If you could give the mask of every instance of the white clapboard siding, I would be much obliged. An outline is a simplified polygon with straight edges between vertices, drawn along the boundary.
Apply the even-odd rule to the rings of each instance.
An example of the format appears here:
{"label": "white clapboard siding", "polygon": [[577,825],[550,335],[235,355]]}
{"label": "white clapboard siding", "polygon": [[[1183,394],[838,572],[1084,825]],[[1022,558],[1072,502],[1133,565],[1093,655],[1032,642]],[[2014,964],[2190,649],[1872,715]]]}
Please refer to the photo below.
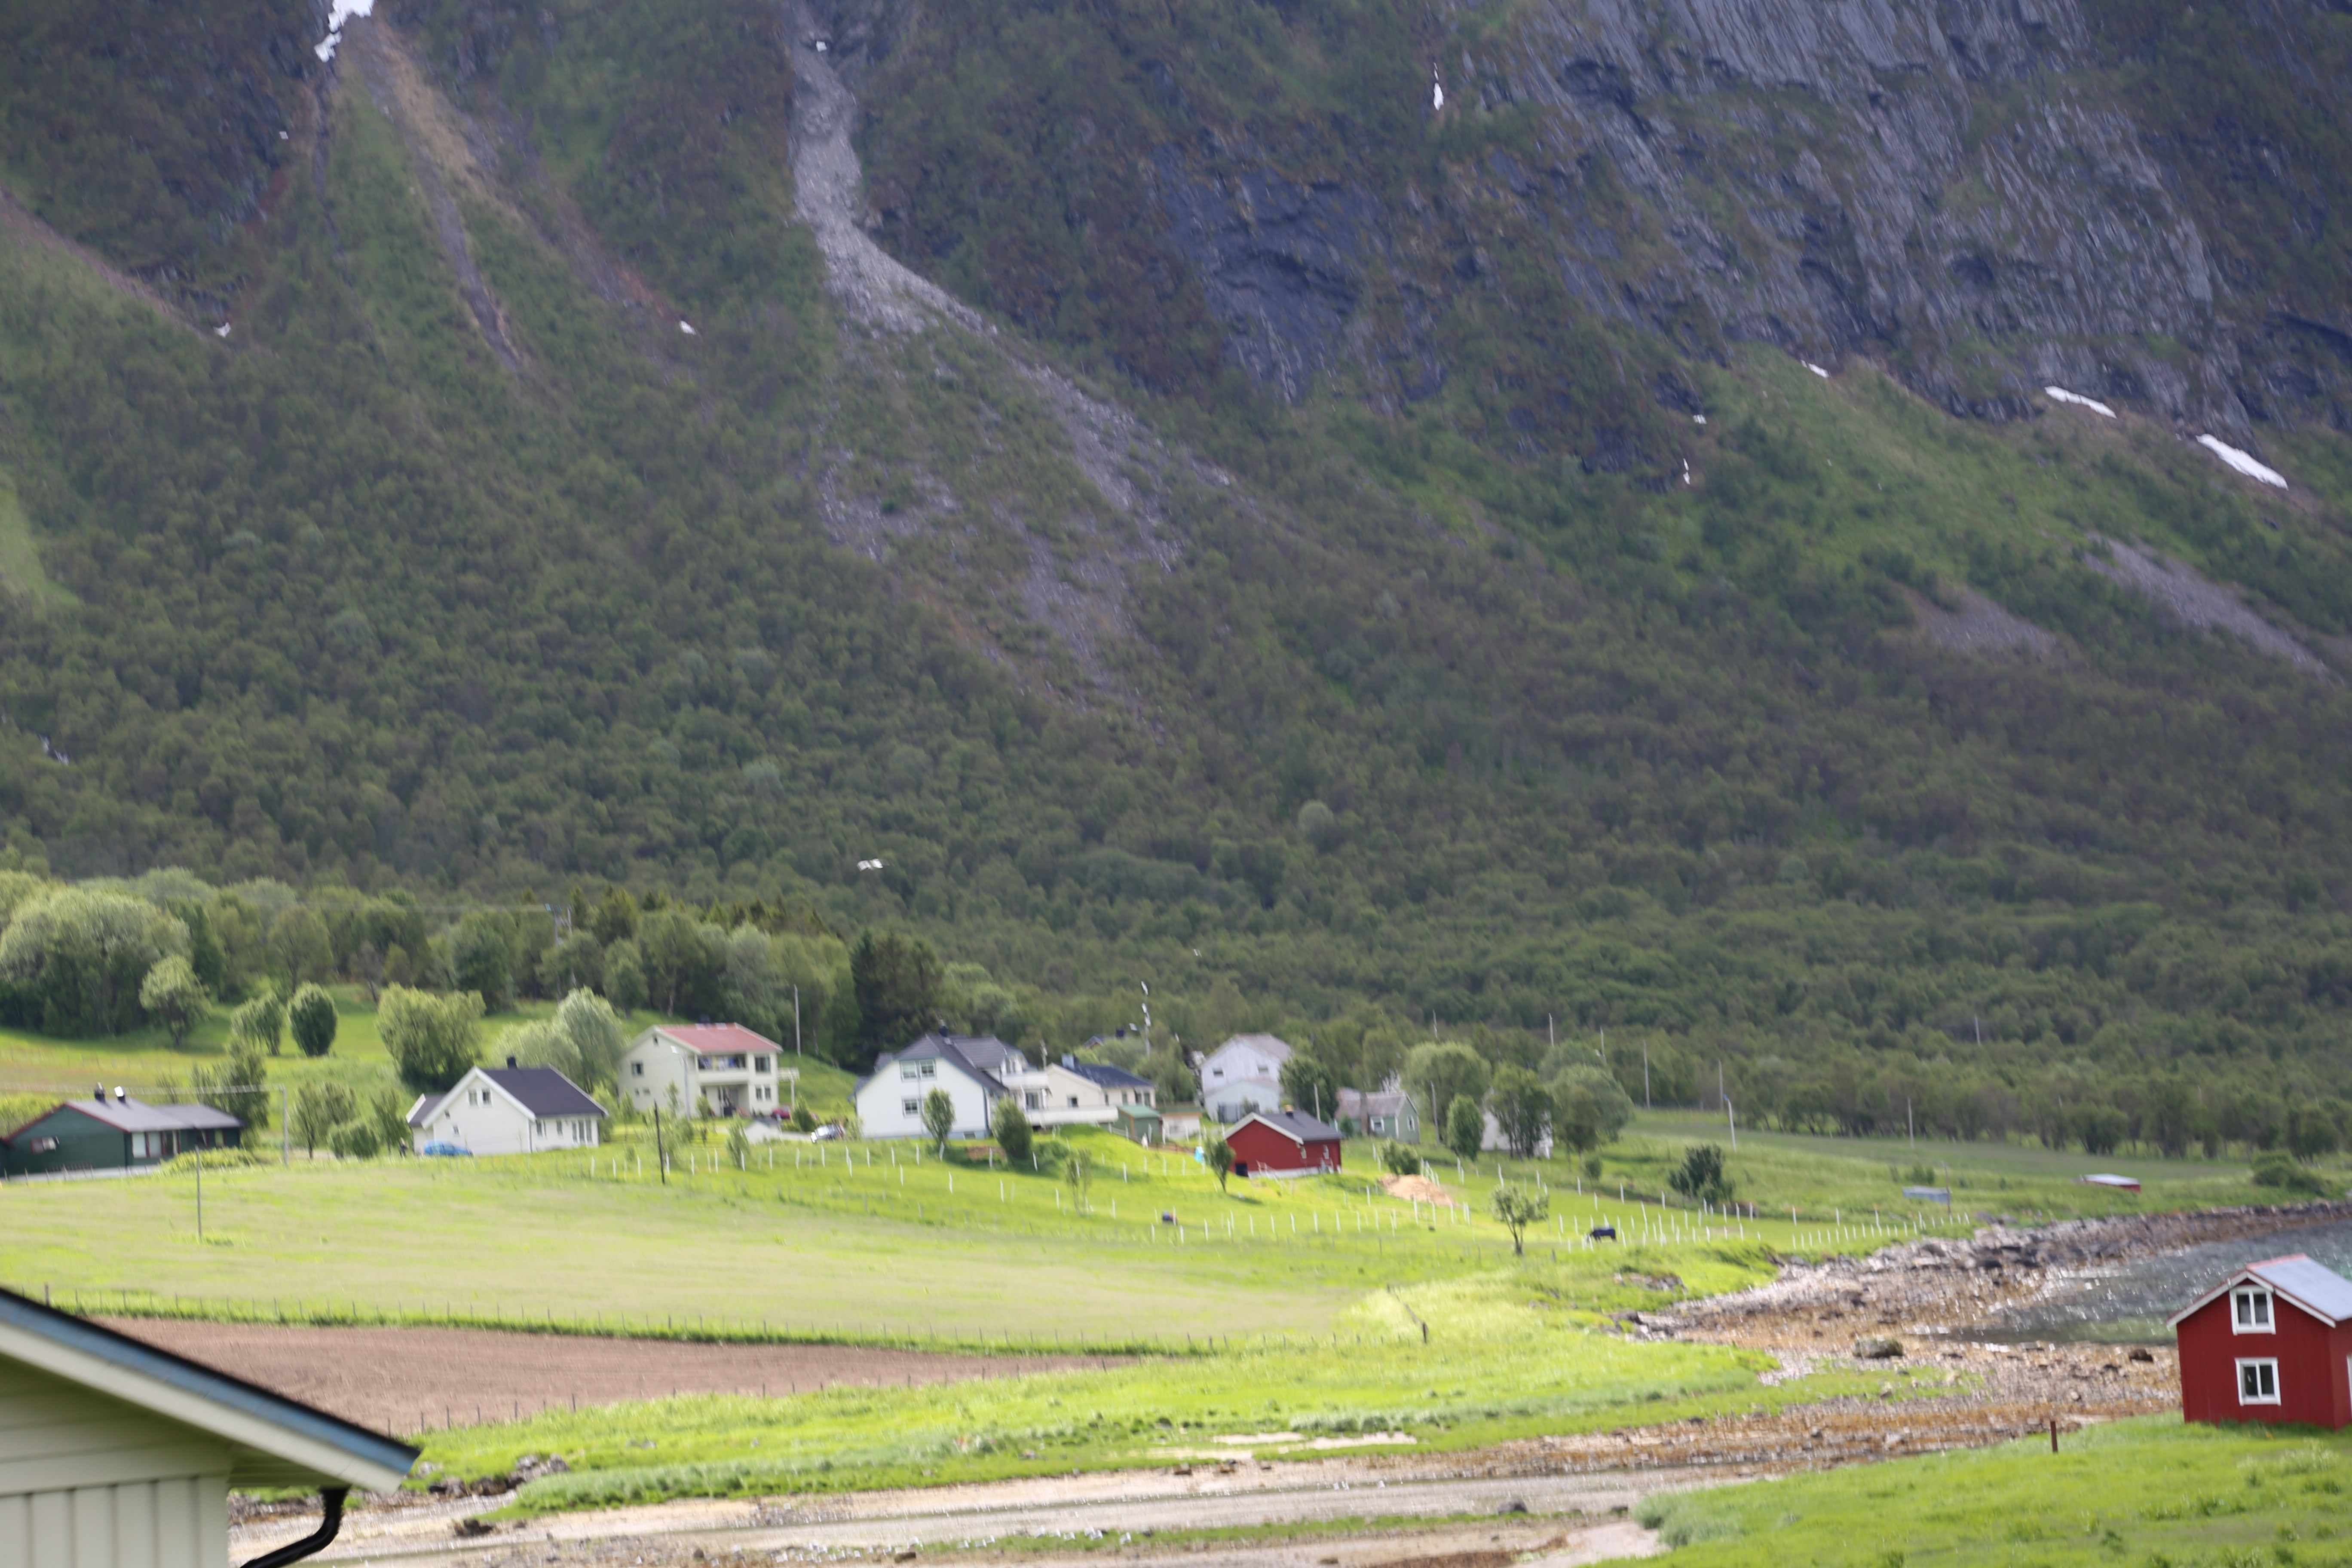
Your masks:
{"label": "white clapboard siding", "polygon": [[222,1568],[226,1562],[227,1479],[234,1462],[230,1445],[183,1425],[19,1364],[0,1362],[0,1568]]}

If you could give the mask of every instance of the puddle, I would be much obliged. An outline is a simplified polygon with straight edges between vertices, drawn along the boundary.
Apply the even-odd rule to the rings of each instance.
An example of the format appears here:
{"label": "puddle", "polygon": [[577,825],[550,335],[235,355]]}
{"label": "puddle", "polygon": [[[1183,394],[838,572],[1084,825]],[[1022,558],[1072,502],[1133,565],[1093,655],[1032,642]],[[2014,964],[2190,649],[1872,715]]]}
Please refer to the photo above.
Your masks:
{"label": "puddle", "polygon": [[2000,1314],[1989,1323],[1955,1331],[1954,1337],[1992,1342],[2169,1343],[2165,1321],[2225,1276],[2248,1263],[2300,1252],[2341,1273],[2352,1273],[2352,1223],[2340,1222],[2251,1238],[2211,1243],[2145,1259],[2095,1275],[2072,1274],[2041,1300]]}

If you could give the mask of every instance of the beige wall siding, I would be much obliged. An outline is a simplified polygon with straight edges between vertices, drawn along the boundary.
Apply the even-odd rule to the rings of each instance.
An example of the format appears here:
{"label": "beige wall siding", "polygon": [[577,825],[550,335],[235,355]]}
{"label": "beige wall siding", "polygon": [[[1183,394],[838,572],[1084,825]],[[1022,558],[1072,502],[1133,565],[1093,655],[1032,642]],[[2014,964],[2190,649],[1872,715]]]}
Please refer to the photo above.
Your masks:
{"label": "beige wall siding", "polygon": [[0,1568],[224,1568],[227,1549],[226,1490],[231,1458],[227,1446],[179,1424],[16,1363],[0,1361]]}
{"label": "beige wall siding", "polygon": [[134,1483],[0,1495],[0,1568],[224,1568],[227,1561],[226,1474],[160,1479]]}

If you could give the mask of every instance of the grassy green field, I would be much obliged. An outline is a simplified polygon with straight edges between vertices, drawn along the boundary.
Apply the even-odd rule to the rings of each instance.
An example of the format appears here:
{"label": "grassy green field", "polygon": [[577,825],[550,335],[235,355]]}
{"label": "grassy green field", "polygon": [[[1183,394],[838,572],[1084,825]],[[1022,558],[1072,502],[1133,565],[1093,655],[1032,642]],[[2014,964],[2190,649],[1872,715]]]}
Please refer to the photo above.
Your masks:
{"label": "grassy green field", "polygon": [[1467,1449],[1513,1438],[1779,1405],[1875,1389],[1883,1373],[1828,1373],[1765,1389],[1754,1381],[1770,1357],[1714,1346],[1628,1342],[1597,1331],[1594,1315],[1568,1302],[1591,1279],[1564,1264],[1533,1263],[1363,1298],[1321,1338],[1239,1345],[1209,1360],[1149,1359],[1106,1370],[1057,1372],[1000,1381],[900,1389],[844,1388],[783,1399],[688,1395],[427,1434],[426,1460],[460,1475],[504,1473],[523,1453],[562,1454],[572,1472],[533,1482],[517,1501],[521,1512],[627,1503],[671,1496],[845,1489],[1128,1468],[1243,1455],[1308,1457],[1347,1447]]}
{"label": "grassy green field", "polygon": [[[0,1131],[10,1129],[59,1098],[87,1093],[94,1084],[122,1085],[135,1094],[186,1084],[196,1068],[215,1065],[226,1056],[229,1030],[226,1009],[191,1033],[184,1048],[174,1048],[165,1029],[153,1026],[96,1042],[61,1040],[19,1029],[0,1027]],[[340,1023],[333,1047],[324,1058],[304,1058],[288,1037],[280,1056],[269,1061],[269,1084],[297,1090],[307,1083],[335,1078],[360,1090],[394,1080],[393,1064],[377,1031],[375,1010],[354,985],[333,986]],[[811,1058],[801,1062],[801,1093],[821,1117],[846,1112],[855,1076]],[[513,1026],[551,1014],[552,1003],[527,1001],[482,1021],[483,1059],[494,1061],[499,1036]],[[643,1011],[625,1016],[623,1025],[632,1033],[665,1021],[661,1015]]]}
{"label": "grassy green field", "polygon": [[2352,1436],[2307,1431],[2184,1426],[2176,1416],[2151,1416],[2070,1434],[2056,1456],[2039,1439],[1761,1483],[1654,1498],[1640,1511],[1686,1568],[1763,1563],[1836,1568],[1916,1568],[1963,1563],[2128,1564],[2139,1568],[2352,1563]]}

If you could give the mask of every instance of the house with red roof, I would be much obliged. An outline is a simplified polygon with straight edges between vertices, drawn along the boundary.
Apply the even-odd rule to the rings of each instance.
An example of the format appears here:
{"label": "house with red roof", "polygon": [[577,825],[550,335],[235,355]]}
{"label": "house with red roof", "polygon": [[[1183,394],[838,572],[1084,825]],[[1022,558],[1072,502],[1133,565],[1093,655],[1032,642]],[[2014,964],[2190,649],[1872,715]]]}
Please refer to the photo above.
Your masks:
{"label": "house with red roof", "polygon": [[658,1025],[641,1033],[625,1050],[618,1069],[619,1091],[638,1114],[659,1110],[677,1115],[694,1115],[698,1104],[718,1116],[761,1116],[776,1114],[789,1099],[780,1088],[782,1047],[738,1023],[690,1026]]}
{"label": "house with red roof", "polygon": [[2168,1322],[2176,1332],[2184,1420],[2207,1423],[2254,1421],[2342,1428],[2352,1422],[2352,1282],[2300,1253],[2248,1265],[2215,1285]]}

